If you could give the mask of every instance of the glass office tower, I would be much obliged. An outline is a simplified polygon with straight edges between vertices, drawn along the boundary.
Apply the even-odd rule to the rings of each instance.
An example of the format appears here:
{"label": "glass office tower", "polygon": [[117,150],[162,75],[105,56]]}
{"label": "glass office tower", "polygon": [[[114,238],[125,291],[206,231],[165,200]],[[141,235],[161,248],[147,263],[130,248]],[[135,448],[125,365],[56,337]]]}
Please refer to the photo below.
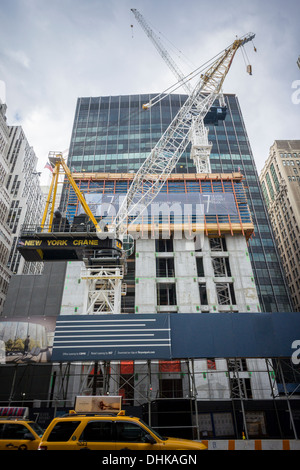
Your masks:
{"label": "glass office tower", "polygon": [[[102,173],[135,173],[168,126],[186,99],[186,95],[168,95],[154,107],[144,111],[142,106],[150,100],[152,95],[132,95],[78,98],[69,153],[68,164],[73,172]],[[206,123],[209,128],[209,139],[212,143],[211,160],[212,172],[230,173],[238,170],[244,175],[248,201],[252,214],[255,227],[255,235],[249,242],[249,250],[262,312],[292,311],[290,298],[261,191],[256,168],[242,115],[237,98],[234,94],[229,94],[225,96],[227,108],[226,118],[219,108],[215,107],[206,117]],[[194,173],[195,169],[188,148],[178,162],[175,173]]]}

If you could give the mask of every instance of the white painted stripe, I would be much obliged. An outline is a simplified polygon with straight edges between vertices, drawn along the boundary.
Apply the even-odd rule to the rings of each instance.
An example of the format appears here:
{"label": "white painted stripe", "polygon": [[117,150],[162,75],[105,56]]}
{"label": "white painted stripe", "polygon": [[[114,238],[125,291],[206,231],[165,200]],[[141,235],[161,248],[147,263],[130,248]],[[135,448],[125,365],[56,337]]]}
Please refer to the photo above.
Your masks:
{"label": "white painted stripe", "polygon": [[[56,326],[56,330],[62,328],[69,328],[67,329],[80,328],[93,327],[93,326],[98,329],[102,329],[102,325],[97,325],[89,324],[87,325],[78,324],[74,325],[66,325]],[[139,327],[144,327],[148,326],[146,324],[142,324],[136,325],[137,324],[129,325],[127,323],[126,327],[130,327],[134,328],[138,326]],[[112,324],[110,325],[105,325],[105,327],[117,327],[122,328],[125,326],[121,324]]]}
{"label": "white painted stripe", "polygon": [[[121,335],[123,334],[115,334],[113,335],[71,335],[64,335],[66,336],[61,335],[57,335],[57,339],[68,338],[82,338],[83,336],[86,338],[90,338],[97,337],[95,338],[106,337],[115,337],[130,336],[128,335],[127,334]],[[156,335],[152,334],[130,334],[130,335],[131,336],[144,337],[148,336],[148,337],[152,336],[152,337]]]}
{"label": "white painted stripe", "polygon": [[[84,320],[57,320],[56,324],[57,323],[69,323],[67,324],[76,323],[87,323],[91,322],[100,323],[111,322],[115,320],[110,319],[108,320],[98,320],[91,318],[90,319]],[[138,319],[119,319],[115,321],[121,322],[142,322],[146,321],[151,322],[156,322],[157,320],[158,319],[153,319],[142,318]]]}
{"label": "white painted stripe", "polygon": [[[79,343],[84,343],[103,342],[107,342],[112,341],[111,339],[105,340],[100,339],[98,340],[88,340],[82,339],[84,340],[66,341],[67,340],[60,341],[56,341],[55,339],[55,344],[66,344],[70,343],[74,344],[74,346],[78,344]],[[130,341],[134,342],[135,341],[141,341],[141,339],[140,338],[136,339],[131,338],[129,339],[118,339],[119,342],[126,342]],[[169,339],[167,338],[158,339],[160,338],[155,338],[153,339],[147,339],[148,342],[153,341],[166,341]]]}
{"label": "white painted stripe", "polygon": [[[170,346],[171,344],[172,343],[167,343],[165,344],[127,344],[121,345],[117,344],[107,345],[100,346],[102,345],[95,345],[94,347],[97,348],[105,348],[112,347],[110,348],[123,347],[135,347],[139,346],[140,347],[151,347],[155,346],[162,347]],[[74,346],[56,346],[55,349],[74,348]],[[86,348],[86,346],[85,345],[81,346],[82,345],[76,345],[76,349],[79,348]],[[93,346],[90,345],[89,347],[93,347]]]}
{"label": "white painted stripe", "polygon": [[[112,329],[106,330],[99,328],[99,330],[98,329],[88,330],[82,330],[83,333],[99,331],[99,332],[119,332],[117,331],[124,332],[134,332],[145,331],[145,330],[145,329]],[[152,331],[156,332],[163,331],[171,331],[171,328],[161,329],[156,328],[158,329],[146,329],[146,330],[147,331],[151,332]],[[70,329],[60,331],[56,331],[57,334],[73,332],[72,331],[71,327]],[[74,332],[75,334],[76,330],[74,330]]]}

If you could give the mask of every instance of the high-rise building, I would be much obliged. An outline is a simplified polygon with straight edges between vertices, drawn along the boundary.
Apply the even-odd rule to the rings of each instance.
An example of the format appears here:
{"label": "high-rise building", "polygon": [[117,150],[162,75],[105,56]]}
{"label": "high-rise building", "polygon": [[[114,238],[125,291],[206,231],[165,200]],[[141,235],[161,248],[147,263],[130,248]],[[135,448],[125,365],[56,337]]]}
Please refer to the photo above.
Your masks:
{"label": "high-rise building", "polygon": [[7,266],[8,259],[11,247],[11,233],[7,222],[7,218],[10,205],[10,196],[5,186],[5,182],[9,172],[9,165],[7,151],[8,151],[9,129],[6,120],[6,105],[0,101],[0,315],[3,309],[3,305],[5,300],[11,273]]}
{"label": "high-rise building", "polygon": [[40,187],[39,178],[36,168],[37,162],[37,158],[33,149],[29,144],[27,139],[21,126],[10,126],[9,131],[9,139],[8,160],[10,168],[6,184],[6,188],[10,195],[11,201],[7,218],[7,222],[12,234],[12,246],[9,257],[8,266],[14,274],[33,274],[41,271],[42,267],[42,263],[34,263],[26,262],[17,250],[17,242],[22,224],[30,225],[34,225],[40,222],[45,203],[44,196]]}
{"label": "high-rise building", "polygon": [[[239,208],[235,218],[226,213],[219,217],[204,215],[203,245],[197,248],[195,241],[185,236],[179,239],[172,235],[174,229],[172,222],[166,223],[170,237],[164,240],[157,236],[142,236],[136,241],[134,255],[129,257],[125,277],[127,291],[122,300],[120,313],[179,313],[288,311],[292,309],[262,194],[242,115],[235,95],[226,95],[227,114],[218,116],[218,109],[207,116],[206,123],[212,143],[211,162],[212,174],[196,174],[188,149],[181,157],[175,169],[160,192],[168,195],[198,193],[204,194],[232,194]],[[95,194],[119,194],[126,193],[137,170],[146,158],[185,100],[186,95],[171,95],[165,98],[156,109],[143,110],[142,105],[151,99],[151,95],[136,95],[94,98],[80,98],[77,104],[68,162],[78,185],[89,203]],[[204,400],[214,400],[221,396],[224,400],[239,396],[255,400],[267,399],[271,392],[265,360],[243,360],[238,366],[244,378],[237,380],[231,373],[233,364],[223,359],[208,358],[196,360],[193,367],[196,372],[195,384],[199,397]],[[101,299],[102,279],[96,287],[93,279],[92,291],[87,292],[87,284],[80,282],[82,265],[71,261],[67,267],[65,288],[62,299],[61,315],[105,312],[104,298],[109,296],[106,290]],[[162,398],[181,398],[187,395],[187,382],[180,377],[180,373],[185,371],[184,361],[177,361],[176,365],[171,363],[169,371],[178,373],[151,383],[156,396]],[[123,364],[114,364],[111,393],[124,393],[124,397],[137,403],[143,395],[143,388],[131,381],[135,374],[145,374],[145,364],[134,364],[130,380],[122,374]],[[61,205],[71,222],[80,213],[80,206],[72,188],[66,184]],[[143,234],[151,226],[155,232],[155,223],[146,218],[145,224],[140,219],[139,232]],[[151,364],[152,374],[159,376],[163,366],[160,362]],[[203,378],[212,364],[209,388]],[[225,380],[220,379],[220,372],[226,370]],[[87,309],[86,299],[92,300]],[[163,223],[157,220],[157,227]],[[249,375],[250,370],[257,372]]]}
{"label": "high-rise building", "polygon": [[[72,171],[84,173],[133,173],[138,169],[168,126],[186,99],[186,95],[170,95],[155,106],[147,110],[142,110],[142,105],[149,102],[154,95],[139,95],[111,96],[84,98],[78,98],[69,152],[68,164]],[[252,214],[256,234],[248,243],[249,254],[253,269],[261,310],[266,312],[283,311],[291,311],[292,307],[275,242],[262,195],[257,172],[238,99],[234,94],[226,95],[227,114],[225,118],[217,107],[207,115],[205,121],[209,129],[209,139],[213,144],[211,152],[211,164],[212,172],[221,173],[241,172],[244,176],[247,200]],[[195,173],[195,168],[190,156],[190,148],[182,155],[174,173]],[[64,199],[64,204],[71,218],[73,217],[75,208]]]}
{"label": "high-rise building", "polygon": [[276,140],[270,149],[269,156],[265,163],[260,175],[260,179],[265,200],[280,255],[292,297],[293,305],[295,311],[300,311],[300,198],[300,140]]}
{"label": "high-rise building", "polygon": [[[233,203],[233,212],[226,203],[220,214],[206,209],[200,221],[163,214],[154,219],[142,215],[135,223],[139,236],[128,254],[126,270],[118,265],[113,273],[105,250],[106,264],[90,265],[99,259],[85,251],[82,262],[72,255],[67,262],[46,262],[43,276],[20,276],[15,276],[7,297],[4,313],[7,319],[27,315],[44,325],[46,320],[64,321],[65,315],[76,323],[84,315],[84,322],[100,318],[100,322],[115,321],[102,315],[112,313],[132,314],[129,319],[123,314],[120,321],[139,321],[148,315],[160,321],[164,316],[189,318],[189,326],[199,317],[212,321],[214,312],[222,317],[226,313],[244,323],[248,311],[264,318],[259,312],[292,310],[287,292],[244,124],[236,95],[226,95],[227,111],[226,117],[215,108],[207,116],[206,123],[210,129],[212,173],[197,174],[187,149],[161,190],[160,196],[179,196],[184,200],[186,195],[197,194],[204,199],[216,195],[216,200],[225,201],[227,196]],[[112,332],[108,331],[109,339],[95,339],[104,356],[83,356],[82,344],[75,350],[76,360],[65,363],[37,364],[22,371],[23,384],[34,370],[39,376],[39,387],[31,380],[32,386],[26,393],[27,399],[48,403],[53,407],[63,402],[65,406],[73,406],[75,396],[85,394],[103,394],[122,395],[125,405],[133,406],[142,417],[148,414],[157,427],[169,428],[171,416],[180,413],[187,420],[182,433],[195,432],[201,436],[241,436],[243,431],[252,436],[281,435],[274,421],[276,413],[286,416],[286,408],[278,410],[287,394],[284,379],[276,372],[271,360],[256,355],[225,357],[206,356],[201,344],[196,343],[197,353],[193,358],[177,357],[173,360],[141,356],[137,358],[130,349],[128,358],[111,359],[110,345]],[[142,110],[142,104],[150,99],[149,95],[83,98],[78,100],[68,162],[74,178],[90,207],[94,197],[117,196],[126,193],[138,169],[186,99],[185,95],[172,95],[165,98],[156,109]],[[76,231],[82,232],[85,220],[74,189],[65,181],[60,208],[69,219],[68,238],[75,244],[82,242],[92,250],[90,240],[76,240]],[[2,367],[6,379],[1,382],[1,395],[19,397],[14,384],[13,369]],[[63,338],[49,346],[62,352],[63,360],[68,356],[73,340]],[[129,347],[126,328],[120,332],[120,349]],[[296,398],[298,381],[289,375],[289,383]],[[51,233],[53,247],[59,244],[56,233]],[[47,347],[38,353],[47,360]],[[198,230],[201,241],[194,236],[193,229]],[[41,257],[44,251],[39,248],[34,253]],[[53,330],[49,330],[47,337],[51,342]],[[163,229],[169,234],[165,238],[160,235]],[[175,237],[175,226],[181,235]]]}

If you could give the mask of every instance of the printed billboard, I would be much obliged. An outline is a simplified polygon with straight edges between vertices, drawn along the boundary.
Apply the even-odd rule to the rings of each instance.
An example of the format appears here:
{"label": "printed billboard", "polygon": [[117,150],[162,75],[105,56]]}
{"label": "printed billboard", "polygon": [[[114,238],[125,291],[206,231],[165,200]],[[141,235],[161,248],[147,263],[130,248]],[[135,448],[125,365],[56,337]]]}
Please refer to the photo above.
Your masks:
{"label": "printed billboard", "polygon": [[30,317],[8,317],[0,319],[0,364],[43,363],[51,362],[53,341],[56,321],[56,317],[51,317],[34,316]]}

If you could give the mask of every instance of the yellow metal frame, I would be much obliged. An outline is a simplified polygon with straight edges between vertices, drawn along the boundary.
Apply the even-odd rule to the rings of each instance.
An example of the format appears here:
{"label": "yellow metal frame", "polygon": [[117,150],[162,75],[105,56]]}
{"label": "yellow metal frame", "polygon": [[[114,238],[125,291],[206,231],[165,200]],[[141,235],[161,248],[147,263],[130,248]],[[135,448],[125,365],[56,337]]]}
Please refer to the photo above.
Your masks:
{"label": "yellow metal frame", "polygon": [[42,219],[41,226],[43,232],[51,200],[52,192],[53,194],[51,206],[49,223],[49,227],[48,231],[51,232],[55,204],[60,166],[62,168],[77,196],[85,212],[89,217],[94,224],[97,232],[101,232],[102,231],[84,198],[75,181],[73,177],[71,172],[65,162],[61,153],[51,152],[49,155],[49,160],[52,167],[54,165],[52,178],[46,203],[45,208]]}

